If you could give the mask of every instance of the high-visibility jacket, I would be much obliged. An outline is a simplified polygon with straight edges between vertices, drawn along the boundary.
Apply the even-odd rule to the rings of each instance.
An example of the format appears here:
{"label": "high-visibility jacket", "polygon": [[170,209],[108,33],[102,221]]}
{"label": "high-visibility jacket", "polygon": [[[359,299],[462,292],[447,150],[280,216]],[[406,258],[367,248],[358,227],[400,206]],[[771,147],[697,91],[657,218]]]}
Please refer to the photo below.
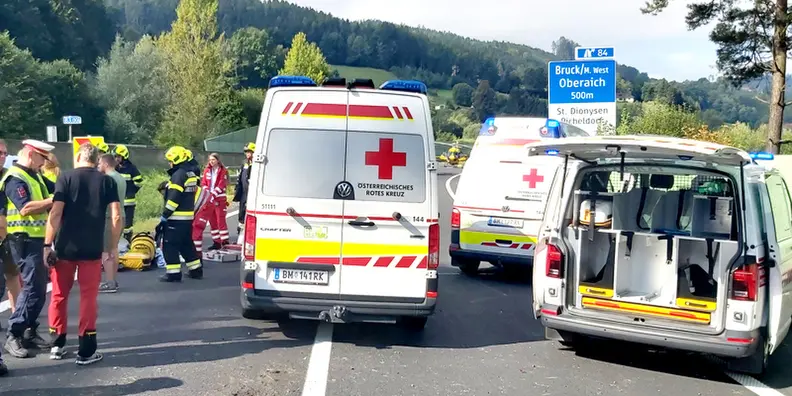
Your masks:
{"label": "high-visibility jacket", "polygon": [[[27,233],[30,238],[44,238],[45,234],[48,215],[46,211],[41,213],[24,216],[20,213],[20,208],[16,208],[10,197],[7,201],[7,230],[8,234],[21,233]],[[41,175],[37,173],[35,179],[24,170],[15,165],[8,169],[0,182],[0,189],[5,189],[6,183],[9,178],[14,177],[25,183],[31,195],[31,201],[40,201],[51,196]]]}
{"label": "high-visibility jacket", "polygon": [[190,168],[188,164],[181,163],[168,170],[170,178],[166,192],[166,199],[165,208],[161,216],[171,221],[193,221],[196,201],[196,193],[198,188],[199,178]]}
{"label": "high-visibility jacket", "polygon": [[52,182],[53,184],[56,183],[57,177],[57,175],[52,171],[42,171],[42,176]]}
{"label": "high-visibility jacket", "polygon": [[139,190],[143,182],[143,178],[139,170],[133,163],[128,160],[125,160],[117,166],[117,172],[123,177],[127,184],[124,202],[124,206],[136,206],[136,194]]}

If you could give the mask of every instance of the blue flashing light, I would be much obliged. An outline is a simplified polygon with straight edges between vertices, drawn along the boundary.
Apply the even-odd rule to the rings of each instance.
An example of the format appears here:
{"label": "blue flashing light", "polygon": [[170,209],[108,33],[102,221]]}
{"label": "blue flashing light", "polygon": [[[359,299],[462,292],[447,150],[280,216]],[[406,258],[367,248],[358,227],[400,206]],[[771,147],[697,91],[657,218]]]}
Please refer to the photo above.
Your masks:
{"label": "blue flashing light", "polygon": [[760,152],[756,153],[751,153],[749,154],[752,159],[757,160],[773,160],[774,158],[774,154],[770,153]]}
{"label": "blue flashing light", "polygon": [[549,128],[556,128],[560,126],[560,123],[556,120],[552,119],[548,119],[546,123],[546,126]]}
{"label": "blue flashing light", "polygon": [[419,81],[411,80],[391,80],[383,83],[380,87],[380,89],[385,90],[400,91],[418,93],[426,95],[428,91],[427,86],[423,83]]}
{"label": "blue flashing light", "polygon": [[545,150],[545,154],[547,155],[554,156],[559,154],[559,150],[551,149],[547,149],[549,150]]}
{"label": "blue flashing light", "polygon": [[316,86],[315,81],[308,77],[304,76],[275,76],[270,80],[269,84],[269,88],[297,86]]}
{"label": "blue flashing light", "polygon": [[485,120],[484,124],[488,126],[494,126],[495,122],[495,118],[494,117],[490,117]]}
{"label": "blue flashing light", "polygon": [[694,157],[693,156],[683,155],[678,155],[678,158],[681,160],[686,160],[684,161],[690,160]]}
{"label": "blue flashing light", "polygon": [[557,139],[561,137],[561,128],[560,123],[556,120],[552,119],[548,119],[544,127],[540,128],[540,136],[543,138],[548,138]]}

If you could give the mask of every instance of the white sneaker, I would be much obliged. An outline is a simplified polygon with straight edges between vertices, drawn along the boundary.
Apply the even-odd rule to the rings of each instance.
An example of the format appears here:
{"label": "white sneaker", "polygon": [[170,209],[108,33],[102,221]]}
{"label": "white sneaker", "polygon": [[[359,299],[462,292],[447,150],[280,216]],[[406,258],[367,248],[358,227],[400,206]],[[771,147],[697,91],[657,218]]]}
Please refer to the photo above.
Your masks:
{"label": "white sneaker", "polygon": [[103,355],[99,352],[95,352],[91,357],[86,357],[78,356],[76,360],[76,364],[79,365],[89,365],[100,361],[103,359]]}
{"label": "white sneaker", "polygon": [[60,360],[65,356],[66,352],[65,347],[60,347],[54,346],[51,348],[50,355],[50,359],[53,360]]}

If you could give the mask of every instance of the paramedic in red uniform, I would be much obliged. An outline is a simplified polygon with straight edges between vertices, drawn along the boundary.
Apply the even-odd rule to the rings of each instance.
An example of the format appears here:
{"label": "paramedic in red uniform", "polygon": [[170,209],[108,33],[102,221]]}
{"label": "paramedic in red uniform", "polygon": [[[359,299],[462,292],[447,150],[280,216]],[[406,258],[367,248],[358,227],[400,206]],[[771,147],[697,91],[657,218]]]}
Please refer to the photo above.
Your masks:
{"label": "paramedic in red uniform", "polygon": [[217,153],[209,154],[207,167],[205,168],[201,182],[201,187],[209,192],[208,204],[212,212],[209,216],[209,221],[213,243],[209,250],[215,250],[220,249],[225,245],[229,244],[229,236],[226,219],[226,209],[228,205],[226,195],[226,189],[228,182],[228,173],[226,168],[220,160]]}
{"label": "paramedic in red uniform", "polygon": [[[53,343],[49,357],[54,360],[63,359],[68,326],[67,321],[68,298],[74,283],[76,272],[80,292],[78,337],[79,343],[76,361],[77,365],[88,365],[99,361],[104,357],[97,350],[96,328],[97,314],[97,300],[101,276],[102,255],[104,251],[106,212],[110,208],[112,240],[119,240],[123,227],[119,197],[115,180],[97,170],[98,149],[90,143],[84,143],[79,147],[74,169],[62,173],[56,182],[53,205],[48,218],[43,253],[45,261],[51,266],[52,291],[48,315]],[[54,252],[51,246],[55,241]]]}

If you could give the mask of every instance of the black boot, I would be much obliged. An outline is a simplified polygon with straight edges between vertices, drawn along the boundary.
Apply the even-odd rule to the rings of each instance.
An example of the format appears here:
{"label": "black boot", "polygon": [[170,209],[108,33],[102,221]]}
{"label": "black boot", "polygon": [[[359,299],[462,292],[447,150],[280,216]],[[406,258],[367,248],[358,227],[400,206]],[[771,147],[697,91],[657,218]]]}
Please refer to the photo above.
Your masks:
{"label": "black boot", "polygon": [[8,368],[7,367],[3,361],[1,357],[0,359],[0,377],[7,375],[9,372]]}
{"label": "black boot", "polygon": [[167,273],[163,275],[158,279],[162,282],[166,282],[170,283],[175,282],[181,282],[182,278],[181,273]]}
{"label": "black boot", "polygon": [[194,279],[202,279],[203,277],[203,268],[202,266],[196,269],[190,270],[189,270],[186,275],[191,278]]}
{"label": "black boot", "polygon": [[23,342],[25,347],[29,348],[48,349],[52,347],[52,343],[46,340],[40,336],[35,328],[29,328],[24,331],[23,337]]}
{"label": "black boot", "polygon": [[221,248],[221,247],[220,243],[216,242],[215,242],[207,249],[210,250],[220,250]]}
{"label": "black boot", "polygon": [[100,361],[103,359],[103,355],[97,351],[96,331],[91,331],[79,337],[79,342],[78,355],[76,360],[76,364],[81,365],[89,365]]}

